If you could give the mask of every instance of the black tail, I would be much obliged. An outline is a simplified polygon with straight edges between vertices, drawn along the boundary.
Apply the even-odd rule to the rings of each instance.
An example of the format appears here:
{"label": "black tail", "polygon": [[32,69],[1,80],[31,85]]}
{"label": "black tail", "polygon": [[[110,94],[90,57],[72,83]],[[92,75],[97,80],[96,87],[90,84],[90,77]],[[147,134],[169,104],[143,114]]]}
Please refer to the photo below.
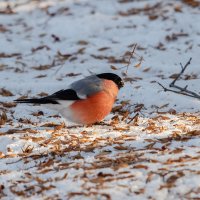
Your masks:
{"label": "black tail", "polygon": [[39,99],[22,99],[14,100],[15,102],[20,103],[26,103],[41,104],[60,104],[55,100],[54,100],[46,98],[41,98]]}

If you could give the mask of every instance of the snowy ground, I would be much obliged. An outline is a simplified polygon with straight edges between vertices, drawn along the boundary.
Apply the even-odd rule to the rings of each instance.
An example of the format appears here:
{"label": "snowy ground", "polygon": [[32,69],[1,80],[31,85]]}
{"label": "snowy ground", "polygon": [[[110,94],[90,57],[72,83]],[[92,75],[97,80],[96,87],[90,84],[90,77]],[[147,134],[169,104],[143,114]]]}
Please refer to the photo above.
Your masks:
{"label": "snowy ground", "polygon": [[[158,0],[142,0],[138,1],[124,0],[50,0],[44,1],[26,0],[6,1],[0,0],[0,112],[6,114],[8,118],[1,116],[0,125],[0,198],[5,199],[115,199],[200,199],[200,100],[163,91],[156,81],[168,86],[175,74],[180,72],[180,61],[184,64],[192,57],[192,61],[178,84],[184,87],[186,85],[197,94],[200,90],[200,67],[199,63],[200,41],[200,0],[170,0],[166,1]],[[67,128],[62,125],[63,119],[57,113],[42,107],[27,105],[17,105],[11,102],[20,97],[38,97],[49,94],[64,88],[72,82],[90,74],[103,72],[113,72],[121,75],[126,83],[125,87],[121,90],[113,112],[104,120],[105,124],[86,127],[69,124]],[[130,57],[130,52],[134,44],[138,44],[126,75],[126,64]],[[130,120],[139,110],[139,117]],[[140,65],[140,57],[144,59]]]}

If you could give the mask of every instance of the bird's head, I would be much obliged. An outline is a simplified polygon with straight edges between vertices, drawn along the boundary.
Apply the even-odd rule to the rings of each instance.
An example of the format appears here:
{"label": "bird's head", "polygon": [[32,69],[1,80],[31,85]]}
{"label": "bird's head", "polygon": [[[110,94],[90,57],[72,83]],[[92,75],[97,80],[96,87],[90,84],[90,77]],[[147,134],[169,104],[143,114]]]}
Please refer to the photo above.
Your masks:
{"label": "bird's head", "polygon": [[119,89],[123,87],[124,85],[124,83],[122,79],[117,75],[113,73],[103,73],[101,74],[97,74],[96,76],[102,79],[111,80],[116,84]]}

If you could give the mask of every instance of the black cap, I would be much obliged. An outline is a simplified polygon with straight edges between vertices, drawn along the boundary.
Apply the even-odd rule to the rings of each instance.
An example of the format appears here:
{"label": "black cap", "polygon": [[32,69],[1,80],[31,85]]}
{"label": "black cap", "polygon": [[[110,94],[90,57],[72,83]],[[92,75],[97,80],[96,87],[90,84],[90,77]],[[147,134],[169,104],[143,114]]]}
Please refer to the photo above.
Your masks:
{"label": "black cap", "polygon": [[112,80],[117,86],[119,89],[123,87],[124,85],[124,83],[121,78],[117,75],[113,73],[103,73],[101,74],[97,74],[96,76],[102,79]]}

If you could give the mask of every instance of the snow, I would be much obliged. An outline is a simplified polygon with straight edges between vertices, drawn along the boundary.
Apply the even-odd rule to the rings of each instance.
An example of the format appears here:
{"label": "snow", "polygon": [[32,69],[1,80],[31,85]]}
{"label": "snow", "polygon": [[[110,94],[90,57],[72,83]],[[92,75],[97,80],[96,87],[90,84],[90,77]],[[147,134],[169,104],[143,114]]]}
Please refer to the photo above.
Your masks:
{"label": "snow", "polygon": [[[200,177],[200,143],[200,100],[164,91],[157,83],[158,82],[167,87],[172,81],[171,75],[179,73],[181,69],[180,62],[185,65],[191,56],[193,60],[177,84],[183,87],[187,85],[190,90],[199,93],[200,70],[199,66],[200,34],[200,11],[199,6],[192,7],[189,1],[179,1],[143,0],[139,1],[119,0],[56,0],[37,1],[27,0],[7,1],[0,1],[0,113],[6,113],[8,120],[0,126],[0,137],[1,141],[0,152],[0,198],[5,199],[134,199],[183,199],[200,198],[199,191]],[[13,100],[22,96],[33,97],[40,97],[41,93],[49,94],[66,87],[73,82],[91,74],[91,73],[112,72],[121,76],[125,81],[125,87],[120,90],[115,106],[122,106],[119,110],[112,113],[104,119],[104,124],[89,126],[79,126],[66,122],[67,128],[62,124],[65,120],[55,112],[46,108],[32,105],[12,105]],[[126,52],[132,51],[133,44],[138,44],[125,77],[126,65],[123,60],[128,60],[130,56],[125,56]],[[8,90],[13,94],[7,97],[1,93],[1,88]],[[130,122],[136,111],[139,105],[139,117]],[[144,59],[139,67],[135,67],[140,61],[141,56]],[[110,65],[114,66],[119,70],[113,70]],[[127,117],[125,111],[130,115]]]}

